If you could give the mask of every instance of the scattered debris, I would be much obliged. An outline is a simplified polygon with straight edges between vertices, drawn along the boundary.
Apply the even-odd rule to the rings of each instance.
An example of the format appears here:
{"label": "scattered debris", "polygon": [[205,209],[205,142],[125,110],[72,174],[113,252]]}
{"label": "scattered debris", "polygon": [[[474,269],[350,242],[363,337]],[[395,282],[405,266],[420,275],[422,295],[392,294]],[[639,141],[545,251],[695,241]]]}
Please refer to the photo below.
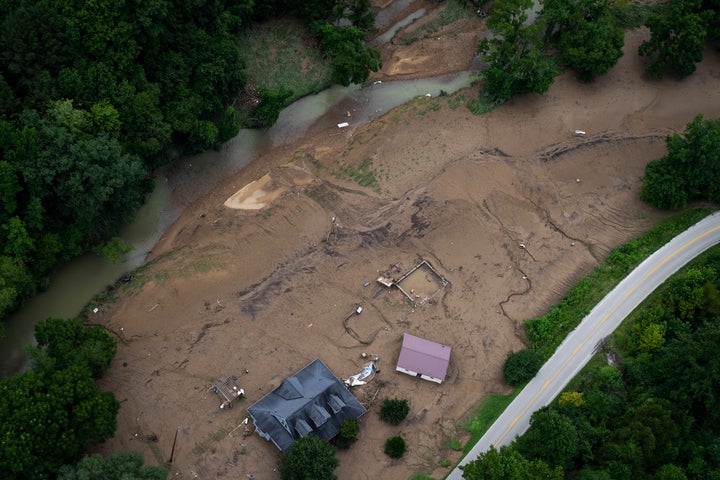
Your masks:
{"label": "scattered debris", "polygon": [[213,392],[220,395],[225,399],[220,406],[220,409],[228,408],[232,408],[234,400],[241,397],[244,397],[245,393],[244,389],[238,387],[235,382],[236,378],[234,377],[222,377],[215,382],[212,387]]}
{"label": "scattered debris", "polygon": [[347,377],[344,382],[348,387],[364,385],[368,382],[364,381],[377,372],[375,361],[379,358],[376,354],[375,358],[376,360],[369,363],[364,367],[362,371],[354,375]]}

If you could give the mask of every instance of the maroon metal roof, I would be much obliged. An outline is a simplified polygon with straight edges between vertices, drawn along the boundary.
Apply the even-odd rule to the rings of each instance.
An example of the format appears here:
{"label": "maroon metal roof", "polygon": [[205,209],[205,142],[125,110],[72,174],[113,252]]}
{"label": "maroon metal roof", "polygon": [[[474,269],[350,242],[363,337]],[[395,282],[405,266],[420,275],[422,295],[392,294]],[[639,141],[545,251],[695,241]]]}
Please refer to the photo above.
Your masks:
{"label": "maroon metal roof", "polygon": [[424,339],[408,334],[404,334],[402,347],[398,361],[398,367],[443,380],[447,372],[451,350],[450,347],[439,343]]}

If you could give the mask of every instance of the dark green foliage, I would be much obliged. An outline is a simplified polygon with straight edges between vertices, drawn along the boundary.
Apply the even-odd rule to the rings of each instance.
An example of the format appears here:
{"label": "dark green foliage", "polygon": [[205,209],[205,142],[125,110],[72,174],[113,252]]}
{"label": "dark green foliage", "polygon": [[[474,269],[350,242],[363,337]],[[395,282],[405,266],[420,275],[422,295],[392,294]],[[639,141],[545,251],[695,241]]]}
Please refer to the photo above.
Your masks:
{"label": "dark green foliage", "polygon": [[646,168],[641,195],[642,200],[658,208],[670,209],[681,208],[689,201],[700,200],[720,201],[720,120],[703,120],[702,115],[698,115],[686,127],[684,136],[674,134],[667,137],[666,142],[668,154],[662,158],[649,162]]}
{"label": "dark green foliage", "polygon": [[380,418],[384,421],[392,425],[397,425],[406,418],[410,410],[408,402],[406,399],[401,399],[395,398],[391,399],[385,398],[380,410]]}
{"label": "dark green foliage", "polygon": [[339,464],[335,454],[335,447],[313,435],[309,435],[294,442],[292,446],[283,456],[280,463],[279,470],[281,480],[332,480],[336,477],[332,473]]}
{"label": "dark green foliage", "polygon": [[402,458],[406,450],[406,443],[401,436],[394,436],[387,439],[384,445],[384,453],[390,457],[397,459]]}
{"label": "dark green foliage", "polygon": [[339,27],[327,24],[317,26],[322,48],[331,59],[331,64],[333,71],[333,80],[340,85],[347,86],[353,83],[359,84],[367,80],[370,72],[377,71],[382,65],[379,52],[375,49],[364,45],[365,32],[352,25]]}
{"label": "dark green foliage", "polygon": [[272,90],[261,88],[259,94],[260,98],[260,102],[255,111],[253,120],[251,123],[252,126],[263,127],[268,127],[273,125],[276,121],[281,111],[286,105],[286,100],[293,95],[292,91],[282,87],[276,90]]}
{"label": "dark green foliage", "polygon": [[563,51],[563,59],[569,66],[578,72],[583,80],[588,81],[592,80],[594,76],[602,75],[608,72],[617,62],[623,53],[622,48],[624,44],[624,31],[616,25],[611,17],[606,16],[595,22],[588,22],[579,28],[568,32],[561,37],[560,44]]}
{"label": "dark green foliage", "polygon": [[141,452],[120,452],[104,457],[98,454],[85,456],[74,466],[67,465],[61,468],[57,480],[88,480],[92,479],[113,480],[165,480],[169,471],[164,467],[143,465],[144,461]]}
{"label": "dark green foliage", "polygon": [[563,471],[559,466],[551,467],[546,463],[540,460],[529,461],[518,452],[515,444],[501,447],[499,451],[493,446],[487,451],[480,454],[477,458],[463,467],[463,478],[470,480],[507,480],[511,479],[538,480],[560,480],[564,478]]}
{"label": "dark green foliage", "polygon": [[561,466],[565,470],[570,470],[582,449],[581,438],[573,421],[567,416],[555,409],[546,407],[539,410],[532,415],[529,429],[518,441],[518,450],[528,459],[540,459],[551,465]]}
{"label": "dark green foliage", "polygon": [[236,41],[230,33],[249,20],[251,2],[243,0],[230,2],[210,0],[175,3],[165,0],[145,2],[22,0],[0,2],[0,224],[0,243],[7,258],[0,273],[0,318],[34,291],[34,286],[48,276],[57,263],[101,245],[116,235],[120,224],[131,220],[150,186],[149,169],[173,159],[174,152],[215,146],[237,131],[237,119],[225,110],[245,84]]}
{"label": "dark green foliage", "polygon": [[532,0],[504,0],[494,2],[492,13],[488,20],[488,26],[493,34],[493,38],[480,41],[479,52],[484,55],[489,65],[481,72],[486,81],[485,96],[495,103],[502,103],[517,95],[532,92],[541,94],[547,91],[558,71],[554,61],[545,55],[542,48],[542,41],[539,34],[542,28],[541,19],[526,26],[527,12],[532,6]]}
{"label": "dark green foliage", "polygon": [[359,424],[357,419],[349,418],[342,422],[338,435],[335,438],[335,443],[338,448],[343,449],[347,449],[357,441],[357,436],[359,432]]}
{"label": "dark green foliage", "polygon": [[0,381],[0,463],[0,476],[4,479],[54,479],[62,464],[73,463],[91,442],[100,442],[112,436],[116,427],[116,415],[119,409],[119,404],[112,394],[100,391],[84,368],[72,366],[66,369],[58,370],[47,374],[31,371]]}
{"label": "dark green foliage", "polygon": [[702,60],[705,43],[708,37],[709,20],[717,14],[718,8],[706,9],[705,3],[700,0],[671,0],[666,6],[650,15],[647,24],[651,31],[651,38],[640,45],[639,54],[648,57],[650,62],[646,70],[649,74],[660,77],[669,69],[678,76],[682,77],[692,74],[695,70],[695,65]]}
{"label": "dark green foliage", "polygon": [[114,339],[100,326],[85,327],[80,319],[55,319],[51,318],[38,323],[35,327],[35,338],[38,345],[30,347],[34,369],[41,374],[49,374],[53,371],[65,369],[71,366],[87,369],[88,373],[94,378],[99,378],[109,366],[116,352],[116,344]]}
{"label": "dark green foliage", "polygon": [[578,72],[583,80],[590,81],[594,76],[604,74],[615,65],[621,56],[624,42],[624,32],[613,13],[612,7],[607,1],[579,0],[544,0],[542,16],[546,23],[544,37],[545,41],[554,41],[560,49],[562,59],[569,66]]}
{"label": "dark green foliage", "polygon": [[542,366],[543,362],[542,356],[534,350],[530,349],[524,349],[517,352],[513,352],[509,353],[503,367],[503,372],[506,382],[511,385],[516,386],[524,383],[532,379]]}

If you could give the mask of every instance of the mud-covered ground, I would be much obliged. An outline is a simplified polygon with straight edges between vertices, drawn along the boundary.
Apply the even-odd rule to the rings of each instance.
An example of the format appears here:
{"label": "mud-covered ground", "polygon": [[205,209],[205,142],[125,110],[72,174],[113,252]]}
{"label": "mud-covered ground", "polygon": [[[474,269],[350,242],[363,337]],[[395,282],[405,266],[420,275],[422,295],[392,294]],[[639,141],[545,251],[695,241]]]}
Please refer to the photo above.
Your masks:
{"label": "mud-covered ground", "polygon": [[[98,448],[103,453],[137,448],[150,464],[168,462],[176,431],[177,441],[169,478],[242,478],[251,472],[257,480],[278,478],[279,451],[245,426],[246,408],[303,366],[319,356],[339,378],[359,372],[365,362],[362,353],[379,355],[379,373],[369,384],[352,390],[369,411],[362,419],[359,440],[350,450],[339,452],[339,479],[406,479],[417,471],[440,478],[449,470],[441,461],[457,462],[461,455],[449,446],[468,437],[458,426],[487,393],[509,393],[500,370],[507,353],[523,347],[523,320],[543,313],[612,248],[644,231],[661,215],[639,203],[638,194],[645,163],[665,153],[664,136],[680,129],[699,112],[716,118],[720,110],[718,54],[708,51],[696,74],[685,80],[647,80],[636,52],[647,31],[628,32],[624,57],[614,70],[590,85],[579,82],[570,72],[559,76],[547,94],[523,96],[483,116],[473,116],[461,103],[477,93],[471,89],[453,97],[419,98],[362,127],[322,132],[267,153],[187,209],[153,250],[151,263],[118,289],[119,297],[94,316],[122,339],[115,360],[100,385],[114,392],[121,402],[116,437]],[[430,38],[409,45],[382,46],[384,66],[375,79],[419,77],[468,69],[483,22],[476,18],[451,25]],[[452,346],[448,379],[441,386],[394,372],[403,333],[410,333]],[[381,272],[399,276],[422,258],[428,260],[450,284],[415,308],[397,292],[375,283]],[[219,410],[220,398],[207,388],[215,378],[234,374],[247,397],[230,410]],[[407,420],[395,428],[379,421],[378,404],[386,397],[408,398],[412,409]],[[381,191],[362,188],[337,172],[359,169],[370,164]],[[391,460],[382,450],[385,439],[402,434],[409,448],[401,460]],[[409,30],[436,16],[437,2],[409,2],[397,19],[423,6],[429,13]],[[365,307],[361,315],[351,315],[359,302]]]}

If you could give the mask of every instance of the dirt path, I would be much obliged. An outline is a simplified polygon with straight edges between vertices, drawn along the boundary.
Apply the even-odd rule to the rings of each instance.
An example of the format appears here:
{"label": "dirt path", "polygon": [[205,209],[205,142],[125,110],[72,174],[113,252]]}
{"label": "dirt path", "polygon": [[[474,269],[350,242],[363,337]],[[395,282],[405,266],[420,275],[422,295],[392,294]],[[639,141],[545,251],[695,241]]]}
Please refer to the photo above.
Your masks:
{"label": "dirt path", "polygon": [[[152,463],[167,462],[176,430],[178,437],[170,478],[241,478],[252,472],[257,480],[278,478],[279,451],[255,434],[245,435],[246,408],[294,372],[319,356],[339,378],[358,372],[364,363],[361,353],[378,354],[380,372],[372,382],[353,391],[370,410],[361,420],[360,440],[348,451],[339,453],[338,479],[406,478],[418,471],[441,478],[448,470],[443,461],[456,462],[461,454],[448,446],[468,438],[457,426],[486,393],[508,393],[500,372],[506,353],[523,347],[522,320],[543,312],[612,248],[644,231],[659,214],[638,203],[638,192],[645,163],[664,154],[664,135],[681,129],[698,111],[715,118],[720,112],[720,63],[712,51],[694,76],[681,82],[645,80],[636,50],[646,31],[627,34],[625,56],[611,73],[592,84],[579,83],[569,72],[558,78],[545,96],[523,96],[484,116],[473,116],[458,102],[475,94],[472,90],[450,97],[418,99],[357,130],[324,132],[267,154],[185,211],[154,249],[155,260],[119,290],[117,302],[103,306],[98,316],[124,340],[101,386],[115,392],[121,403],[116,437],[100,447],[100,452],[137,449]],[[394,372],[403,332],[452,346],[450,372],[441,386]],[[421,306],[413,308],[395,291],[384,290],[374,282],[380,271],[410,269],[419,258],[428,259],[450,284]],[[214,378],[235,374],[248,397],[232,410],[219,410],[220,399],[207,388]],[[378,402],[387,397],[407,398],[412,406],[409,418],[397,428],[382,424],[377,415]],[[334,176],[341,168],[357,170],[370,163],[380,186],[380,194]],[[401,434],[408,443],[407,455],[394,461],[381,452],[386,437]],[[472,42],[460,33],[447,32],[447,43]],[[363,313],[342,324],[358,301],[365,306]],[[395,64],[388,60],[378,77],[387,79]],[[405,55],[410,64],[413,53],[383,52],[388,59]],[[414,47],[435,55],[429,40]],[[329,236],[332,216],[338,220],[333,234]],[[572,136],[575,129],[587,131],[586,136]],[[431,8],[436,2],[414,2]]]}

